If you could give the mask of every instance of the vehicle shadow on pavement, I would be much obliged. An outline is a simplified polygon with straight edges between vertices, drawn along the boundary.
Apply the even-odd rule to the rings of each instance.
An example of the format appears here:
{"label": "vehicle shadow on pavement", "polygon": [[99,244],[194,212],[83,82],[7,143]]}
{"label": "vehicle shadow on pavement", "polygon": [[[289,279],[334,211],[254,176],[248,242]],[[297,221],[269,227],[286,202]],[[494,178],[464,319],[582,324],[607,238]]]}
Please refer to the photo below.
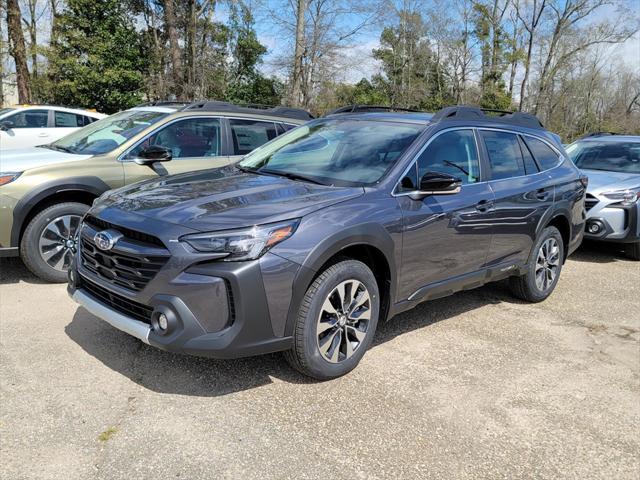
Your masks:
{"label": "vehicle shadow on pavement", "polygon": [[20,258],[14,257],[9,258],[0,258],[0,285],[18,283],[21,281],[32,284],[44,284],[45,282],[34,275],[28,270]]}
{"label": "vehicle shadow on pavement", "polygon": [[574,252],[569,258],[569,260],[591,263],[611,263],[621,261],[634,262],[625,256],[624,251],[624,247],[622,244],[598,242],[589,241],[585,240],[582,244],[579,249]]}
{"label": "vehicle shadow on pavement", "polygon": [[[109,368],[127,377],[144,388],[161,393],[208,397],[221,396],[254,388],[273,383],[274,378],[287,383],[315,383],[316,381],[302,375],[290,368],[280,353],[233,360],[217,360],[170,353],[149,346],[99,320],[80,306],[69,324],[65,328],[66,334],[87,353],[97,359]],[[488,304],[521,302],[509,294],[508,289],[503,282],[483,287],[474,291],[457,293],[453,296],[425,303],[378,326],[372,349],[398,336],[442,321]]]}

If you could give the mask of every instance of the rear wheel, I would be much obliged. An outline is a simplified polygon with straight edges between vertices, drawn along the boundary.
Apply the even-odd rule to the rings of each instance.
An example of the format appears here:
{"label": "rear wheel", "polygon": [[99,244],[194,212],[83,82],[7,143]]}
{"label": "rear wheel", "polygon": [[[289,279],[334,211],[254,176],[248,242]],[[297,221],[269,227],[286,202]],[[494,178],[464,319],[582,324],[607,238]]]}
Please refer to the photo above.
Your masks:
{"label": "rear wheel", "polygon": [[377,325],[379,313],[379,293],[377,283],[371,270],[364,263],[354,260],[345,260],[333,265],[322,272],[307,290],[300,309],[294,331],[294,348],[285,353],[285,358],[296,369],[305,375],[324,380],[338,377],[347,373],[355,368],[372,342]]}
{"label": "rear wheel", "polygon": [[51,206],[38,213],[29,223],[24,232],[20,246],[21,256],[28,269],[37,276],[49,282],[61,283],[67,281],[66,272],[70,265],[76,249],[77,234],[82,217],[90,207],[84,204],[73,202],[67,202]]}
{"label": "rear wheel", "polygon": [[636,261],[640,261],[640,242],[636,242],[634,243],[630,243],[626,245],[625,246],[625,253],[627,257],[631,259]]}
{"label": "rear wheel", "polygon": [[563,263],[564,246],[562,237],[557,228],[551,226],[544,229],[533,247],[526,267],[527,271],[525,275],[510,278],[510,284],[511,290],[515,296],[529,302],[539,302],[545,300],[553,291],[559,279]]}

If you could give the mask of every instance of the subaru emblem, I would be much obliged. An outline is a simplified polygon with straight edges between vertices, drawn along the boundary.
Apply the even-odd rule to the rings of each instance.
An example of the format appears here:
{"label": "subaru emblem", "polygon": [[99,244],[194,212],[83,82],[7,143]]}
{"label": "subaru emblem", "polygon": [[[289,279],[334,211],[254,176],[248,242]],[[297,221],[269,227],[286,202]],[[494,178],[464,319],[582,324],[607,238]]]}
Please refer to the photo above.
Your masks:
{"label": "subaru emblem", "polygon": [[108,250],[112,249],[117,242],[123,235],[117,231],[111,230],[105,230],[96,233],[93,238],[95,244],[99,249],[104,250]]}

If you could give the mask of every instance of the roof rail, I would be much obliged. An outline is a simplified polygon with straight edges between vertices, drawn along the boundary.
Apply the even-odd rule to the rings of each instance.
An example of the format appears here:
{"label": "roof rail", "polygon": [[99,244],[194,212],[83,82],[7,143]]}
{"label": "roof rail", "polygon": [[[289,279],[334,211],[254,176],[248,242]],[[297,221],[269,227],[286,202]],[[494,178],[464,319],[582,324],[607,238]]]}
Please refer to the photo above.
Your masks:
{"label": "roof rail", "polygon": [[619,135],[618,133],[605,131],[599,131],[595,132],[591,132],[584,135],[580,137],[582,139],[591,137],[608,136]]}
{"label": "roof rail", "polygon": [[[442,121],[453,120],[469,120],[488,121],[521,126],[536,129],[545,129],[542,123],[536,116],[532,114],[521,112],[512,112],[503,110],[489,109],[484,109],[474,106],[463,105],[444,107],[432,117],[431,121],[435,123]],[[492,114],[496,115],[487,115],[487,113]]]}
{"label": "roof rail", "polygon": [[347,105],[333,110],[327,113],[326,116],[337,114],[354,113],[377,112],[419,112],[419,110],[397,107],[390,106],[370,105],[362,105],[355,104],[351,105]]}
{"label": "roof rail", "polygon": [[304,121],[311,120],[315,118],[311,113],[303,109],[283,106],[271,106],[256,104],[239,105],[228,102],[220,101],[211,101],[208,100],[191,103],[183,107],[180,111],[214,111],[225,112],[244,113],[253,115],[272,116],[295,119]]}
{"label": "roof rail", "polygon": [[154,101],[145,102],[135,106],[134,108],[145,107],[152,107],[150,106],[159,107],[177,107],[181,108],[187,105],[192,102],[186,101],[172,100],[158,100]]}

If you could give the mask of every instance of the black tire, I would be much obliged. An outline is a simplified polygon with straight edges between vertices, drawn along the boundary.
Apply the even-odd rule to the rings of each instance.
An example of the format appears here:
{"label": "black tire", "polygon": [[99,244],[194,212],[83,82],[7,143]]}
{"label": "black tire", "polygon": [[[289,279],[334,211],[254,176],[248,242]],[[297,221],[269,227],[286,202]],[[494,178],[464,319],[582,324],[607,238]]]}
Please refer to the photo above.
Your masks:
{"label": "black tire", "polygon": [[630,243],[625,245],[625,253],[627,257],[631,259],[636,261],[640,261],[640,242],[633,242],[635,243]]}
{"label": "black tire", "polygon": [[[321,380],[333,379],[346,374],[356,367],[371,344],[376,330],[379,314],[380,297],[377,282],[372,272],[364,263],[354,260],[345,260],[332,265],[319,275],[308,289],[302,301],[293,334],[294,344],[292,349],[283,354],[292,367],[306,375]],[[335,330],[334,339],[338,336],[338,357],[343,354],[343,359],[333,363],[320,351],[320,338],[317,327],[323,323],[327,324],[333,322],[320,322],[321,315],[326,313],[325,302],[335,303],[341,296],[337,293],[338,286],[353,281],[349,290],[356,288],[355,300],[365,298],[364,292],[368,293],[369,301],[362,306],[369,309],[370,318],[365,327],[361,324],[340,324],[337,319],[341,316],[349,323],[351,317],[336,313],[334,326],[321,334],[328,336]],[[346,331],[354,332],[354,325],[366,331],[362,340],[358,342],[355,336]],[[351,357],[345,352],[347,348],[352,349]],[[331,319],[332,314],[322,318]],[[344,297],[349,297],[345,290]],[[348,339],[353,338],[353,343]]]}
{"label": "black tire", "polygon": [[[526,274],[519,276],[510,278],[510,287],[513,294],[517,297],[528,302],[536,303],[545,300],[554,290],[560,277],[561,272],[564,259],[564,246],[562,237],[558,229],[551,225],[543,230],[532,248],[526,267]],[[543,246],[547,242],[552,242],[555,241],[558,248],[556,265],[554,278],[550,282],[548,279],[546,266],[543,267],[542,281],[547,283],[543,283],[542,288],[536,281],[536,273],[540,271],[538,267],[539,254]]]}
{"label": "black tire", "polygon": [[36,214],[27,226],[22,237],[20,245],[20,253],[23,261],[26,266],[33,274],[46,281],[56,283],[63,283],[67,281],[66,270],[60,270],[53,267],[42,257],[40,250],[40,239],[46,227],[54,220],[59,217],[69,215],[82,217],[90,207],[85,204],[73,202],[66,202],[53,205]]}

